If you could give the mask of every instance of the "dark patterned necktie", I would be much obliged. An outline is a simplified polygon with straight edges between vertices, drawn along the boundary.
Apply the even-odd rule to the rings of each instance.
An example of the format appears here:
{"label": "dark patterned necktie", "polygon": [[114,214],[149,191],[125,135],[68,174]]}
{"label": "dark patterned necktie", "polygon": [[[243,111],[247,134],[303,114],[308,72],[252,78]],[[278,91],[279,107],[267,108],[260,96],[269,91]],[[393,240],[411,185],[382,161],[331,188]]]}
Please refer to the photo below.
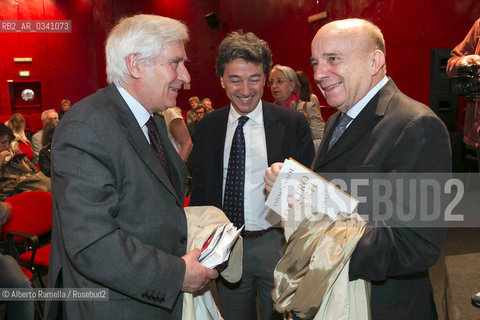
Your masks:
{"label": "dark patterned necktie", "polygon": [[242,116],[238,119],[238,123],[232,141],[228,165],[224,196],[223,210],[232,223],[238,228],[244,225],[244,194],[245,172],[245,141],[243,131],[243,125],[250,119],[246,116]]}
{"label": "dark patterned necktie", "polygon": [[170,175],[170,171],[168,159],[166,154],[165,149],[163,144],[156,124],[154,119],[151,115],[146,124],[148,130],[148,134],[150,141],[150,143],[161,165],[169,179],[171,179]]}
{"label": "dark patterned necktie", "polygon": [[342,113],[340,120],[335,128],[331,138],[328,145],[328,150],[330,150],[344,132],[346,130],[348,123],[353,119],[345,113],[343,115]]}

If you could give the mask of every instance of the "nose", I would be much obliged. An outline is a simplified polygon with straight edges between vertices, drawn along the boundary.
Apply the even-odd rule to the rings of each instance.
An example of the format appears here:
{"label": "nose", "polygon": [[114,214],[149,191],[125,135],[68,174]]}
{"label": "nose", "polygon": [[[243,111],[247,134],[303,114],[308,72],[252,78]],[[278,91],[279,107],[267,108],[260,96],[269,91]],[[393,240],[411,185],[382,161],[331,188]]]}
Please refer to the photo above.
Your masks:
{"label": "nose", "polygon": [[249,89],[249,85],[248,81],[243,81],[240,88],[240,94],[241,94],[245,96],[247,96],[248,95],[250,90]]}
{"label": "nose", "polygon": [[327,68],[323,65],[319,63],[316,66],[315,65],[313,77],[316,83],[319,84],[326,76],[327,72]]}
{"label": "nose", "polygon": [[191,78],[189,73],[185,65],[182,63],[178,72],[178,79],[185,83],[189,83],[191,82]]}

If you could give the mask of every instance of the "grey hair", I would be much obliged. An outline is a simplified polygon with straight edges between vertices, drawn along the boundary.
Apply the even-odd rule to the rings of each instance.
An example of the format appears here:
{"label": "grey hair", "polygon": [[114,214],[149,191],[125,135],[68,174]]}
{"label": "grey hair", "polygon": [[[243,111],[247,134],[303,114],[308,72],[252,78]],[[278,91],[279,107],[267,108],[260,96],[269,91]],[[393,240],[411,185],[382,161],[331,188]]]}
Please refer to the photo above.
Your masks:
{"label": "grey hair", "polygon": [[41,120],[44,125],[45,125],[47,119],[47,115],[50,113],[54,113],[58,115],[58,114],[55,109],[46,109],[48,110],[44,110],[41,115]]}
{"label": "grey hair", "polygon": [[159,55],[164,45],[177,41],[188,41],[188,31],[186,25],[175,19],[154,15],[141,14],[122,19],[112,30],[108,36],[106,44],[106,70],[108,83],[114,83],[119,85],[123,82],[128,84],[129,78],[129,73],[125,62],[127,57],[132,54],[138,55],[138,59],[143,59],[150,62]]}
{"label": "grey hair", "polygon": [[274,71],[276,70],[281,72],[284,74],[288,81],[294,84],[294,88],[293,88],[292,92],[297,93],[299,93],[300,87],[300,83],[297,76],[296,72],[291,68],[290,67],[277,64],[272,69],[270,73],[270,74]]}

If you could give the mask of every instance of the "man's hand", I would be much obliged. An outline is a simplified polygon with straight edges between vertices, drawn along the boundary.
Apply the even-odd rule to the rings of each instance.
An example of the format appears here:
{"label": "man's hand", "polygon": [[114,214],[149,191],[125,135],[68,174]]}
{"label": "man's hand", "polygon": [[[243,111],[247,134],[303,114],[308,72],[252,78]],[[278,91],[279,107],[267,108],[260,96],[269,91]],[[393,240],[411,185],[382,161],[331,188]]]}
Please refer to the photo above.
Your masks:
{"label": "man's hand", "polygon": [[32,170],[23,159],[18,162],[13,162],[13,161],[8,165],[10,165],[15,168],[21,171],[26,172],[31,172]]}
{"label": "man's hand", "polygon": [[13,154],[8,150],[4,150],[0,152],[0,165],[2,166],[10,161],[10,160],[13,156]]}
{"label": "man's hand", "polygon": [[265,188],[269,193],[272,189],[274,183],[277,178],[280,171],[283,165],[283,163],[279,162],[272,164],[265,172],[263,179],[265,183]]}
{"label": "man's hand", "polygon": [[480,65],[480,55],[466,55],[458,60],[458,64],[461,65],[467,65],[471,64]]}
{"label": "man's hand", "polygon": [[181,291],[191,293],[193,293],[201,289],[206,285],[212,280],[218,278],[218,273],[216,270],[205,267],[198,262],[198,259],[201,253],[200,249],[197,248],[189,252],[181,258],[185,261],[186,267],[185,275]]}

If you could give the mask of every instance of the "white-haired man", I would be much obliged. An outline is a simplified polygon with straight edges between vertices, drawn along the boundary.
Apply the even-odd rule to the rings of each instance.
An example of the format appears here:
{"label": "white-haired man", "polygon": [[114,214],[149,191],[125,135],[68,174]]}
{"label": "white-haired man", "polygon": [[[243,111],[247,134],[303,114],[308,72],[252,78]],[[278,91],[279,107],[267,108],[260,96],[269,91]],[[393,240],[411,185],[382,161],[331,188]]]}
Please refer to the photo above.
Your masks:
{"label": "white-haired man", "polygon": [[[33,161],[32,161],[35,165],[38,163],[39,153],[42,148],[43,148],[42,141],[42,140],[44,129],[41,129],[41,130],[34,134],[31,139],[31,147],[34,154]],[[44,110],[41,115],[41,120],[44,128],[49,121],[57,121],[58,123],[59,118],[58,113],[53,109],[47,109],[49,110]]]}
{"label": "white-haired man", "polygon": [[[196,292],[219,275],[217,271],[203,267],[198,261],[200,249],[186,253],[187,235],[186,217],[183,208],[183,195],[186,172],[185,165],[169,141],[164,120],[157,113],[175,106],[178,93],[183,84],[190,82],[190,76],[185,66],[185,43],[188,39],[187,27],[179,21],[154,15],[138,15],[122,20],[109,34],[106,45],[107,71],[109,86],[84,99],[71,108],[57,127],[52,146],[52,179],[54,183],[54,220],[52,236],[52,248],[48,279],[50,287],[79,288],[109,288],[109,301],[61,301],[62,318],[75,319],[182,319],[182,292]],[[55,319],[57,307],[47,303],[45,319]]]}

